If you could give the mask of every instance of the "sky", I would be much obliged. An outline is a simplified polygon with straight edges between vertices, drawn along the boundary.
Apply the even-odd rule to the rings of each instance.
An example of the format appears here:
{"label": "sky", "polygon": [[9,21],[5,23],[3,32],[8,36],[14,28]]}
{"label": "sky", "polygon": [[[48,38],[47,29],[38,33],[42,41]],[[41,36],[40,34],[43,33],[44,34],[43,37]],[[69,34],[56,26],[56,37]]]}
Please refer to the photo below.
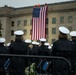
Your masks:
{"label": "sky", "polygon": [[0,7],[3,7],[5,5],[9,5],[7,6],[18,8],[19,7],[23,7],[32,6],[40,4],[43,4],[48,3],[46,4],[55,3],[68,1],[74,1],[72,0],[0,0]]}

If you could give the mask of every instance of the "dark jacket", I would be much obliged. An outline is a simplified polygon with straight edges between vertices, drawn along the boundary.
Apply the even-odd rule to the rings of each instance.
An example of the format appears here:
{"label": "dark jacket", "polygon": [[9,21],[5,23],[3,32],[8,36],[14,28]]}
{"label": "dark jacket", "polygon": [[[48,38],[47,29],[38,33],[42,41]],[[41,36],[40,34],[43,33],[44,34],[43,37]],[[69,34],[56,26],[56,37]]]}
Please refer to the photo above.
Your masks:
{"label": "dark jacket", "polygon": [[[5,47],[1,42],[0,44],[0,54],[8,54],[9,52],[7,48],[8,47]],[[1,57],[0,55],[0,68],[4,68],[4,65],[7,59],[7,57]]]}
{"label": "dark jacket", "polygon": [[38,49],[38,55],[44,56],[48,56],[49,54],[49,50],[45,45],[41,45]]}
{"label": "dark jacket", "polygon": [[71,41],[72,49],[72,54],[71,61],[72,71],[73,75],[76,75],[76,39]]}
{"label": "dark jacket", "polygon": [[[38,55],[41,56],[49,56],[49,51],[48,47],[44,46],[46,45],[41,45],[40,47],[39,45],[38,51]],[[44,73],[43,69],[42,68],[45,62],[49,60],[45,58],[39,58],[37,64],[37,68],[38,70],[36,71],[43,73]],[[40,63],[40,67],[39,65]]]}
{"label": "dark jacket", "polygon": [[38,54],[38,50],[37,46],[33,46],[32,49],[32,53],[31,51],[32,55],[37,55]]}
{"label": "dark jacket", "polygon": [[[13,57],[12,59],[11,57],[11,62],[10,69],[12,69],[18,73],[15,74],[20,75],[21,72],[22,74],[23,75],[24,75],[24,72],[25,66],[26,68],[28,63],[26,58],[17,57]],[[30,52],[28,52],[28,47],[27,49],[26,43],[21,40],[16,40],[15,42],[11,43],[11,45],[9,47],[10,54],[17,54],[22,55],[26,55]]]}
{"label": "dark jacket", "polygon": [[70,57],[72,49],[70,41],[66,39],[59,39],[61,40],[56,40],[58,41],[54,42],[52,49],[52,55],[57,56],[61,56],[66,58]]}
{"label": "dark jacket", "polygon": [[76,59],[76,40],[72,40],[74,41],[71,41],[72,47],[72,57]]}
{"label": "dark jacket", "polygon": [[[70,41],[66,39],[60,39],[55,42],[54,43],[52,49],[52,55],[55,56],[63,57],[67,59],[69,62],[70,60],[72,49]],[[68,68],[69,68],[66,62],[60,59],[60,60],[57,59],[56,61],[55,58],[52,62],[53,68],[52,66],[52,71],[53,75],[68,75]]]}
{"label": "dark jacket", "polygon": [[26,55],[28,52],[27,48],[26,43],[20,40],[21,41],[16,41],[10,44],[12,45],[9,46],[9,50],[11,54],[19,54]]}
{"label": "dark jacket", "polygon": [[[36,45],[33,45],[33,46],[30,53],[32,54],[30,55],[38,55],[38,49]],[[31,60],[32,64],[33,62],[37,62],[37,58],[32,58]]]}

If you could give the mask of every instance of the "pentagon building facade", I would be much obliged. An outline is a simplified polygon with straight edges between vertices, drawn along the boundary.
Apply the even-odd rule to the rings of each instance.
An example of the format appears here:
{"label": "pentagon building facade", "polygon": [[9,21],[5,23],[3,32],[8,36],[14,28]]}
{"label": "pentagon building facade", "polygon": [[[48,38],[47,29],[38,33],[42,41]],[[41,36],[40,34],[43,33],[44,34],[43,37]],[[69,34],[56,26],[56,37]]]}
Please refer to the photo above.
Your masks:
{"label": "pentagon building facade", "polygon": [[[7,6],[6,4],[4,7],[0,7],[0,21],[2,25],[1,27],[0,25],[1,30],[0,28],[2,36],[2,37],[6,38],[7,42],[6,40],[6,43],[13,41],[15,38],[14,31],[19,29],[23,30],[25,34],[24,33],[24,37],[23,35],[24,39],[31,39],[32,27],[32,17],[33,7],[35,6],[24,7],[16,8]],[[67,2],[62,2],[58,3],[46,4],[48,5],[48,9],[46,21],[46,37],[47,41],[51,44],[56,40],[58,39],[58,32],[59,34],[58,27],[60,26],[64,26],[68,28],[69,28],[70,31],[75,30],[76,30],[76,1],[69,1]]]}

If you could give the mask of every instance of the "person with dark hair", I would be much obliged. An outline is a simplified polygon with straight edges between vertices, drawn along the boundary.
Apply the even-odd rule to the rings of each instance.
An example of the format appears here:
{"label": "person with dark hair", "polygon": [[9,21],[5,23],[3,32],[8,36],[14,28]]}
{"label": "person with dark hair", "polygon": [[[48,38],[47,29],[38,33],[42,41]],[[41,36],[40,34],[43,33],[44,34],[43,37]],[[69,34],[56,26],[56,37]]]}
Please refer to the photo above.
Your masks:
{"label": "person with dark hair", "polygon": [[[71,50],[72,50],[70,41],[69,41],[67,36],[69,33],[69,31],[66,27],[62,26],[60,27],[59,28],[59,34],[58,38],[59,36],[58,40],[53,43],[52,52],[53,57],[54,56],[58,56],[66,58],[68,61],[70,59],[71,55]],[[59,60],[53,60],[52,62],[53,66],[52,71],[53,75],[68,75],[68,66],[65,61]]]}
{"label": "person with dark hair", "polygon": [[[5,70],[6,66],[4,66],[8,58],[6,57],[4,57],[0,56],[0,75],[5,75]],[[0,38],[0,54],[8,54],[9,52],[7,48],[7,47],[4,46],[4,42],[6,41],[5,38]]]}
{"label": "person with dark hair", "polygon": [[[27,55],[28,53],[28,49],[26,43],[24,41],[22,35],[23,37],[24,32],[22,30],[18,30],[13,33],[16,35],[15,41],[10,44],[9,48],[10,54],[15,54],[18,55],[16,54],[21,55]],[[26,67],[27,67],[28,62],[24,62],[27,61],[26,58],[18,57],[14,57],[12,58],[11,59],[10,71],[9,75],[25,75],[25,70],[24,72],[25,68]]]}
{"label": "person with dark hair", "polygon": [[72,56],[71,60],[72,68],[72,75],[76,75],[76,31],[71,31],[70,34],[71,38],[72,50]]}

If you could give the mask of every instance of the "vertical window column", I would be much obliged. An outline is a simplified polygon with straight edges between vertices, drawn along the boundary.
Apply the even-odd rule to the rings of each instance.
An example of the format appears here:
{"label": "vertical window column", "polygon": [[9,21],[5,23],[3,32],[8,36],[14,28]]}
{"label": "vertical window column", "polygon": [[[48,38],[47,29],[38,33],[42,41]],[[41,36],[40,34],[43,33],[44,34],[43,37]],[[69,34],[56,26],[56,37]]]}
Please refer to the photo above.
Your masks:
{"label": "vertical window column", "polygon": [[56,28],[52,28],[52,34],[56,34]]}
{"label": "vertical window column", "polygon": [[73,23],[73,17],[72,16],[68,16],[68,23]]}
{"label": "vertical window column", "polygon": [[52,24],[56,24],[56,18],[54,18],[56,17],[52,18]]}
{"label": "vertical window column", "polygon": [[64,17],[60,17],[60,23],[64,23]]}

